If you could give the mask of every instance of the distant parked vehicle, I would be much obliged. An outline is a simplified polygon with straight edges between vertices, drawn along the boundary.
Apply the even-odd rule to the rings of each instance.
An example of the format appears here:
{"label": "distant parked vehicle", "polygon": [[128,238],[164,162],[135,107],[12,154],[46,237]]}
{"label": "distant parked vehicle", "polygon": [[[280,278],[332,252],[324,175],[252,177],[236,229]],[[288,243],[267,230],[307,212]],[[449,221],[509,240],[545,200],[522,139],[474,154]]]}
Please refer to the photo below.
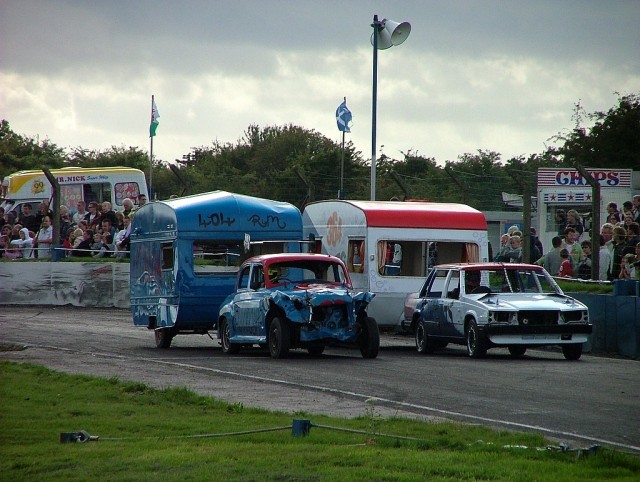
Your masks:
{"label": "distant parked vehicle", "polygon": [[369,292],[354,292],[345,264],[336,257],[317,254],[269,254],[248,259],[240,268],[235,291],[221,305],[218,321],[218,337],[221,341],[223,353],[235,354],[245,347],[256,345],[267,347],[272,358],[285,358],[291,349],[303,348],[313,355],[320,356],[328,344],[345,344],[358,346],[363,358],[375,358],[379,350],[380,337],[376,321],[367,315],[366,308],[374,295]]}
{"label": "distant parked vehicle", "polygon": [[575,360],[580,358],[584,345],[592,331],[587,306],[564,294],[554,280],[542,267],[529,264],[471,263],[443,265],[436,266],[429,274],[419,293],[408,295],[405,302],[404,317],[410,316],[418,352],[426,354],[445,347],[449,343],[466,345],[468,354],[471,358],[481,358],[491,347],[507,347],[513,357],[523,356],[528,348],[547,345],[559,345],[566,359]]}

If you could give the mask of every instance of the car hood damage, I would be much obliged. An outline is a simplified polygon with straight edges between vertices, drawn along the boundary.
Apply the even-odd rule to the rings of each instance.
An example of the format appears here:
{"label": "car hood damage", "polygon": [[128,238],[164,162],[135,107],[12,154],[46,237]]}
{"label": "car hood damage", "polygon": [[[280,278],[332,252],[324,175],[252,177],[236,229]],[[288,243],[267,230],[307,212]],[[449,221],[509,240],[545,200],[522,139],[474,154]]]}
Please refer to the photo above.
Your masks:
{"label": "car hood damage", "polygon": [[311,320],[312,309],[325,308],[342,305],[347,307],[351,324],[356,320],[351,318],[365,308],[376,294],[369,292],[354,292],[344,288],[336,288],[335,286],[311,285],[302,289],[296,289],[289,291],[275,290],[269,299],[284,311],[287,317],[294,322],[304,323]]}

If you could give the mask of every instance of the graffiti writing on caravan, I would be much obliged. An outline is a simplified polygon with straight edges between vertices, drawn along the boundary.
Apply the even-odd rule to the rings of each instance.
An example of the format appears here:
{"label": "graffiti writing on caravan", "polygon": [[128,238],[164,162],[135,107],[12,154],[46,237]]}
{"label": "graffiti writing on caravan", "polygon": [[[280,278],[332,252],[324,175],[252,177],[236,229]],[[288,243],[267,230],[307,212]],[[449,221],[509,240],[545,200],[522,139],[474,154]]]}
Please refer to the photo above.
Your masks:
{"label": "graffiti writing on caravan", "polygon": [[248,218],[248,221],[254,225],[260,226],[262,228],[270,227],[273,223],[277,228],[282,229],[286,229],[286,222],[281,222],[279,217],[271,215],[267,215],[267,217],[263,219],[259,215],[255,214]]}
{"label": "graffiti writing on caravan", "polygon": [[236,218],[225,217],[224,213],[220,212],[221,213],[213,213],[206,215],[198,214],[198,223],[200,227],[219,226],[225,224],[229,226],[233,225],[236,221]]}
{"label": "graffiti writing on caravan", "polygon": [[[577,171],[559,171],[556,175],[556,184],[560,185],[564,185],[587,186],[588,184],[587,180]],[[608,186],[616,186],[620,184],[620,176],[618,171],[600,171],[594,170],[592,171],[588,171],[599,184],[605,184]]]}

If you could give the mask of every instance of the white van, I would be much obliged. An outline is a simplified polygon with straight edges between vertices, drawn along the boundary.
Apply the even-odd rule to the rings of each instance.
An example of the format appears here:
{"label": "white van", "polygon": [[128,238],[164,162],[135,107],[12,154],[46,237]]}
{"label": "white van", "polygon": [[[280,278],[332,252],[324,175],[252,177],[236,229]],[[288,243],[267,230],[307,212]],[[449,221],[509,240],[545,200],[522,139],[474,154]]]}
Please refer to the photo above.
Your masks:
{"label": "white van", "polygon": [[376,319],[381,329],[403,331],[402,325],[404,301],[408,293],[419,291],[429,269],[437,264],[450,263],[488,261],[488,237],[486,220],[483,213],[463,204],[421,202],[403,202],[333,200],[310,203],[303,211],[303,236],[313,241],[311,250],[335,256],[343,260],[348,267],[354,288],[374,292],[376,296],[368,307],[368,314]]}
{"label": "white van", "polygon": [[[114,209],[123,210],[122,201],[128,197],[136,203],[138,198],[141,194],[149,197],[144,173],[137,169],[125,167],[88,168],[72,167],[58,169],[52,169],[51,172],[60,185],[60,204],[68,207],[72,212],[76,210],[77,202],[81,200],[87,203],[94,201],[100,203],[104,201],[110,201]],[[42,170],[27,170],[14,173],[4,178],[1,187],[0,196],[5,212],[15,211],[19,215],[22,204],[31,203],[35,212],[39,203],[44,200],[51,200],[52,194],[52,186]]]}

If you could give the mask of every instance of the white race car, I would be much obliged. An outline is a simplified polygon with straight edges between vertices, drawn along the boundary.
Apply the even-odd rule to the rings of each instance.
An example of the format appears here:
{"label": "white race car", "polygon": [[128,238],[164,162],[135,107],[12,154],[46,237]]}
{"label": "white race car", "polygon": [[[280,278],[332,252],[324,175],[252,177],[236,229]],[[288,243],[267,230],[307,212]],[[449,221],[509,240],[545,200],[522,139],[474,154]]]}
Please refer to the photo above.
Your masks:
{"label": "white race car", "polygon": [[564,294],[549,274],[540,266],[525,264],[497,263],[441,264],[431,270],[420,292],[407,297],[409,305],[405,309],[405,319],[408,311],[413,310],[411,320],[418,352],[429,353],[450,343],[466,345],[469,356],[475,358],[483,357],[491,347],[507,347],[513,357],[523,356],[528,347],[547,345],[560,345],[566,360],[576,360],[580,358],[585,343],[592,332],[587,306]]}

